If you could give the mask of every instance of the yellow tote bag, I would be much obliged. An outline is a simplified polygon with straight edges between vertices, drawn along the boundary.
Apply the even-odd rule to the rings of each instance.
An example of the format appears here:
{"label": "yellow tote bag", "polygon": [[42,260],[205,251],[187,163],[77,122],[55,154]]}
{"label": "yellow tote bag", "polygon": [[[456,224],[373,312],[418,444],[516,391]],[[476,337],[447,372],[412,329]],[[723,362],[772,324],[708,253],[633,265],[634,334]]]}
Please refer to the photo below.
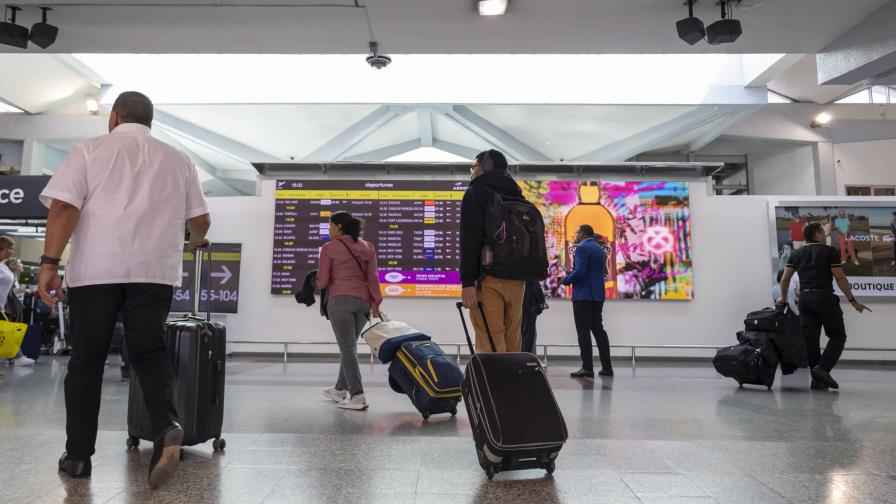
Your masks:
{"label": "yellow tote bag", "polygon": [[19,350],[27,329],[27,324],[22,323],[10,322],[3,311],[0,310],[3,320],[0,320],[0,358],[10,359],[15,357]]}

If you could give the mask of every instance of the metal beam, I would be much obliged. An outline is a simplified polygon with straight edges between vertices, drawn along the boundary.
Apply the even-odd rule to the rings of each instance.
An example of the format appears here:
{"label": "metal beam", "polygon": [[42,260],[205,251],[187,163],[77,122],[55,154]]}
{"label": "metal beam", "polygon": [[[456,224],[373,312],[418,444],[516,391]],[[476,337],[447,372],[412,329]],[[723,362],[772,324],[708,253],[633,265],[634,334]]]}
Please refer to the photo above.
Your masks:
{"label": "metal beam", "polygon": [[691,142],[687,148],[687,152],[696,152],[702,149],[722,135],[730,128],[751,116],[763,107],[760,106],[750,106],[740,111],[731,113],[717,122],[712,129]]}
{"label": "metal beam", "polygon": [[238,193],[244,195],[251,194],[246,192],[236,184],[228,179],[220,176],[220,171],[203,158],[194,152],[169,133],[163,129],[157,129],[152,133],[160,140],[183,152],[195,163],[197,167]]}
{"label": "metal beam", "polygon": [[441,140],[434,138],[433,147],[458,156],[468,159],[473,160],[480,151],[474,148]]}
{"label": "metal beam", "polygon": [[277,157],[232,139],[170,114],[157,108],[154,112],[154,124],[175,132],[194,141],[230,157],[247,163],[279,161]]}
{"label": "metal beam", "polygon": [[408,141],[359,154],[344,158],[347,161],[364,161],[368,162],[375,161],[385,161],[391,158],[411,151],[421,147],[421,140],[417,139]]}
{"label": "metal beam", "polygon": [[305,157],[303,161],[331,161],[340,160],[350,150],[369,136],[409,111],[409,107],[383,105],[361,119]]}
{"label": "metal beam", "polygon": [[420,143],[422,147],[433,147],[433,119],[431,110],[427,107],[421,106],[417,108],[418,127],[419,133]]}
{"label": "metal beam", "polygon": [[482,139],[516,160],[528,162],[550,162],[551,158],[526,144],[496,125],[490,122],[467,107],[462,105],[455,105],[450,107],[442,107],[433,109],[461,127],[470,131]]}
{"label": "metal beam", "polygon": [[699,107],[653,127],[584,154],[575,158],[575,162],[618,162],[625,161],[643,152],[649,151],[653,147],[657,146],[674,139],[687,132],[703,126],[723,116],[731,111],[731,107],[714,106],[710,107]]}

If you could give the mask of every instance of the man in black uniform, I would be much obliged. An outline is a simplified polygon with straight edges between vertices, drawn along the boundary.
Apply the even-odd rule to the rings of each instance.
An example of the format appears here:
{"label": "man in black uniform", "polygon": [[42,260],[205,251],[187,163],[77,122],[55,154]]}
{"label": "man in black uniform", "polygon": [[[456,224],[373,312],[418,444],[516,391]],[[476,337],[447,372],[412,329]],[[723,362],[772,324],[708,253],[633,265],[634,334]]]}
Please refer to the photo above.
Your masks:
{"label": "man in black uniform", "polygon": [[[845,346],[846,332],[839,297],[834,293],[833,284],[835,280],[848,301],[860,314],[868,308],[855,300],[847,278],[843,271],[839,250],[825,244],[825,233],[820,223],[811,223],[804,227],[805,245],[791,255],[781,282],[782,298],[776,302],[781,306],[787,305],[788,288],[794,273],[798,273],[800,282],[800,294],[798,302],[802,332],[806,342],[808,354],[808,362],[812,378],[811,388],[815,390],[840,387],[830,373],[837,363]],[[829,340],[822,355],[820,349],[820,337],[822,326]]]}

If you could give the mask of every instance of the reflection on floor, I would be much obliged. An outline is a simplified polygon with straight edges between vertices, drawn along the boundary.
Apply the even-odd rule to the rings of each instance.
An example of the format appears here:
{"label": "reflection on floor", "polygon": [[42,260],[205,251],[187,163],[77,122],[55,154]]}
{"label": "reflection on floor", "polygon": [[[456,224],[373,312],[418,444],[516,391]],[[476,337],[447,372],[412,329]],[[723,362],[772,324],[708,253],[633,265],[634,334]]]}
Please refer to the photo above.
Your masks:
{"label": "reflection on floor", "polygon": [[127,389],[113,367],[106,374],[99,437],[92,479],[73,482],[56,474],[56,461],[64,447],[63,358],[42,358],[35,368],[2,368],[7,377],[0,384],[0,503],[202,503],[450,503],[495,502],[518,503],[737,503],[896,502],[896,367],[838,368],[841,392],[809,392],[805,373],[779,379],[773,391],[737,388],[733,381],[719,378],[708,364],[640,364],[636,370],[618,364],[615,381],[572,380],[568,376],[574,362],[556,363],[548,370],[572,437],[559,458],[553,478],[540,471],[501,474],[489,483],[477,464],[465,411],[454,420],[441,414],[424,423],[405,398],[388,389],[384,366],[363,366],[371,410],[359,413],[340,410],[320,394],[332,382],[335,362],[280,363],[244,358],[229,360],[225,420],[226,452],[213,455],[210,443],[187,449],[181,472],[170,485],[150,492],[145,479],[151,449],[144,443],[139,452],[125,451]]}

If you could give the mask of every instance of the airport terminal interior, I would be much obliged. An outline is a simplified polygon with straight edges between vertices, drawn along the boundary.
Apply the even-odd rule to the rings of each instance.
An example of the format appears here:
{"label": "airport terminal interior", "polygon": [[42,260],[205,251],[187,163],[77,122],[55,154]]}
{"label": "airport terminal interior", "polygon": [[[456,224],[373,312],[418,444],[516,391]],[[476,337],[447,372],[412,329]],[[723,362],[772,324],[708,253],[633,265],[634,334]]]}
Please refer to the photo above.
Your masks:
{"label": "airport terminal interior", "polygon": [[[0,286],[5,319],[0,327],[0,503],[451,503],[896,503],[896,32],[896,1],[886,0],[207,0],[24,0],[4,5],[0,42]],[[66,373],[74,353],[70,306],[54,289],[51,301],[36,293],[54,227],[40,194],[74,168],[91,139],[109,134],[119,98],[137,90],[153,101],[151,137],[183,153],[194,167],[211,219],[208,252],[183,249],[180,286],[174,286],[168,323],[204,327],[188,353],[182,334],[168,339],[185,445],[170,479],[159,485],[147,476],[156,465],[143,396],[126,348],[131,327],[116,322],[104,368],[96,445],[90,477],[71,478],[57,463],[66,446]],[[355,359],[322,312],[323,296],[302,290],[324,265],[324,257],[343,257],[341,272],[383,300],[357,343],[358,378],[345,363]],[[131,215],[165,211],[167,194],[145,208],[112,209],[110,235],[140,243]],[[509,353],[488,352],[482,317],[466,297],[472,290],[485,307],[500,301],[503,321],[483,314]],[[517,199],[494,197],[475,214],[469,201],[484,181],[506,176]],[[598,305],[610,347],[588,334],[593,360],[584,362],[578,332]],[[75,240],[59,256],[59,274],[79,278],[75,259],[104,251]],[[376,265],[357,255],[341,210],[363,221],[360,237],[373,246]],[[501,248],[509,235],[530,245],[522,260]],[[476,287],[466,291],[473,227]],[[847,340],[838,363],[835,354],[841,310]],[[819,349],[812,349],[814,321],[824,319]],[[341,313],[345,293],[330,298],[329,313]],[[104,197],[87,191],[81,214],[92,204]],[[70,387],[69,408],[88,392]],[[483,296],[498,282],[502,301]]]}

